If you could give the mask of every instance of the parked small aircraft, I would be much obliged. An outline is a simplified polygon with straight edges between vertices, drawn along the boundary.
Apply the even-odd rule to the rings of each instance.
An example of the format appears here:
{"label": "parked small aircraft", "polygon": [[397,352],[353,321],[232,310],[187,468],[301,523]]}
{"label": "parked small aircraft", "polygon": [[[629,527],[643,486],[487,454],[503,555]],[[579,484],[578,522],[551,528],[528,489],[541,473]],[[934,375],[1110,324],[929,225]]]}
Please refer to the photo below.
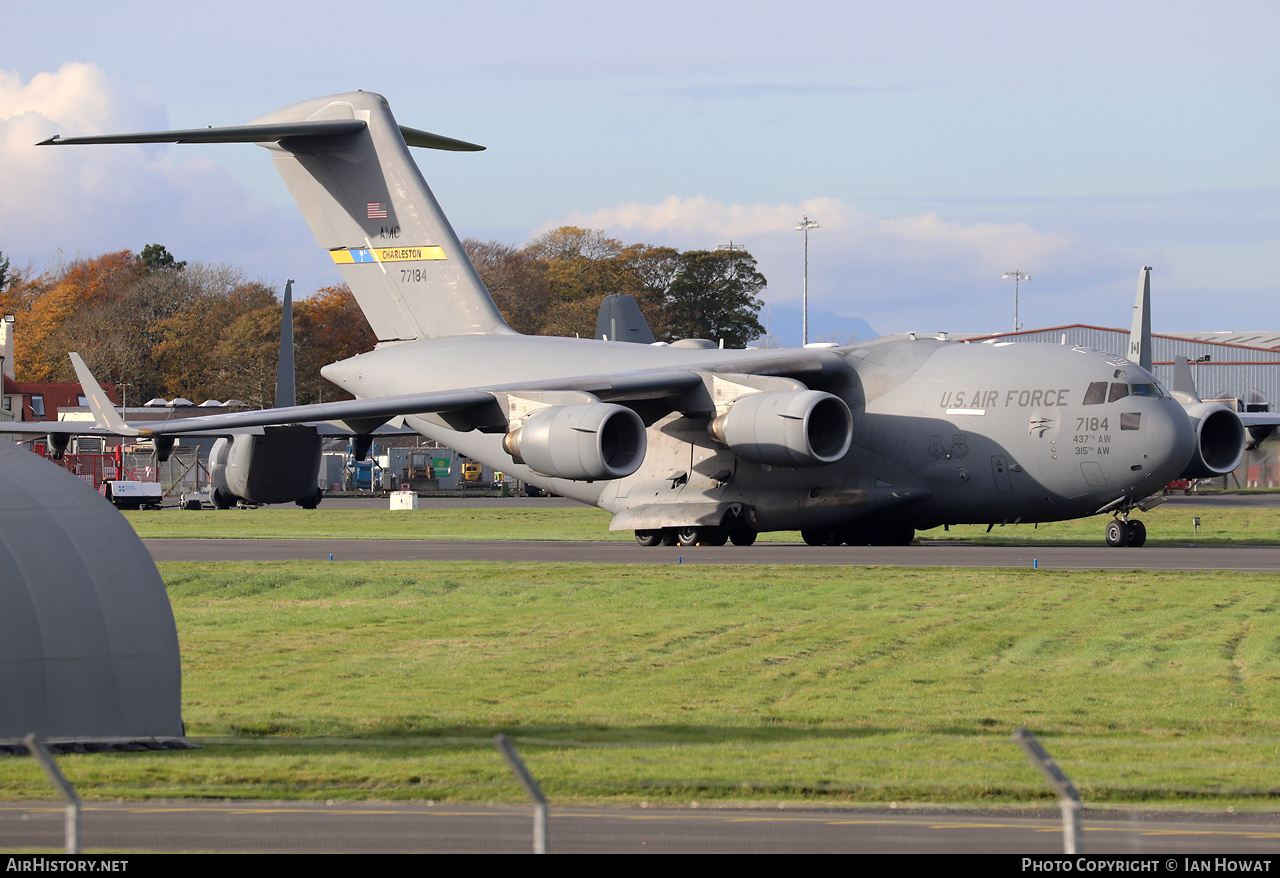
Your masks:
{"label": "parked small aircraft", "polygon": [[[1142,545],[1146,529],[1130,516],[1174,478],[1223,475],[1240,464],[1247,427],[1275,424],[1274,414],[1242,414],[1196,397],[1185,363],[1171,394],[1150,374],[1149,329],[1137,329],[1135,361],[1085,348],[1042,344],[969,344],[908,334],[842,347],[725,351],[706,339],[655,345],[518,335],[505,323],[409,153],[408,146],[467,151],[481,147],[398,125],[381,95],[359,92],[304,101],[237,127],[52,139],[43,144],[250,142],[266,147],[316,237],[348,283],[379,340],[376,350],[325,367],[322,374],[356,396],[357,400],[194,418],[154,426],[126,425],[100,393],[92,395],[99,428],[172,443],[174,435],[267,426],[282,438],[273,454],[249,444],[242,462],[247,476],[265,485],[294,481],[313,468],[308,445],[290,442],[287,432],[312,421],[334,421],[362,436],[395,417],[430,438],[527,482],[615,513],[611,529],[633,529],[640,544],[751,544],[761,531],[799,529],[808,544],[908,544],[916,531],[944,524],[1042,522],[1111,513],[1105,534],[1110,545]],[[1144,268],[1139,289],[1139,308],[1150,285]],[[97,386],[74,356],[87,391]]]}

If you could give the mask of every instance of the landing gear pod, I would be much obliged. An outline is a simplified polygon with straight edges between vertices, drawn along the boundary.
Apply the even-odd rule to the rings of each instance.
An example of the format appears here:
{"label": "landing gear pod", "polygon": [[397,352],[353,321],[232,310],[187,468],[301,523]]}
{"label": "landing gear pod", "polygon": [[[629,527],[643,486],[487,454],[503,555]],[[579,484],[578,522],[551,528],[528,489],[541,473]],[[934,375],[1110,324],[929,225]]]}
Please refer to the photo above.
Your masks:
{"label": "landing gear pod", "polygon": [[503,441],[504,450],[518,463],[524,463],[536,472],[551,477],[586,481],[623,478],[635,472],[643,462],[647,448],[645,428],[640,416],[626,407],[603,403],[555,406],[538,409],[527,416]]}
{"label": "landing gear pod", "polygon": [[1186,407],[1186,412],[1193,425],[1195,436],[1195,444],[1191,461],[1180,477],[1190,479],[1223,476],[1235,470],[1242,462],[1247,440],[1246,430],[1241,420],[1233,411],[1215,403],[1200,403]]}
{"label": "landing gear pod", "polygon": [[209,463],[213,504],[218,508],[231,508],[239,499],[253,504],[300,502],[300,506],[318,501],[317,479],[321,460],[321,441],[315,428],[303,425],[265,427],[262,434],[236,434],[216,441],[210,453]]}
{"label": "landing gear pod", "polygon": [[799,391],[751,393],[738,399],[722,414],[713,420],[709,428],[712,436],[740,456],[759,463],[789,467],[821,466],[842,459],[850,447],[852,435],[852,416],[848,407],[839,397],[820,391]]}

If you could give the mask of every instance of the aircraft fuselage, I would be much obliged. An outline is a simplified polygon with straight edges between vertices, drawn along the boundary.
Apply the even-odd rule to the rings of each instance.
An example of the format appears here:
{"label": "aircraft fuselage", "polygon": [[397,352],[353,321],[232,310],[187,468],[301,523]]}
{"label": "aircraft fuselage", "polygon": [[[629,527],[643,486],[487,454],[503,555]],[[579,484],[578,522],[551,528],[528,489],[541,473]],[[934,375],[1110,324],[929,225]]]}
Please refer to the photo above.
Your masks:
{"label": "aircraft fuselage", "polygon": [[[1036,344],[975,345],[929,339],[891,338],[828,351],[835,365],[804,384],[840,397],[853,413],[853,438],[847,454],[833,464],[805,467],[772,466],[743,459],[709,433],[710,411],[645,410],[648,446],[643,466],[625,479],[589,482],[549,478],[517,463],[502,448],[502,434],[455,430],[429,417],[409,417],[407,422],[425,435],[525,481],[615,513],[615,530],[717,524],[726,507],[741,506],[758,531],[898,524],[920,530],[944,524],[1056,521],[1090,515],[1118,501],[1139,499],[1158,491],[1186,467],[1195,439],[1183,407],[1162,391],[1151,374],[1125,359],[1084,348]],[[529,382],[656,368],[732,373],[737,363],[793,357],[797,351],[696,350],[590,340],[478,334],[393,344],[325,368],[324,375],[360,397],[510,383],[513,363],[521,363],[520,380]]]}

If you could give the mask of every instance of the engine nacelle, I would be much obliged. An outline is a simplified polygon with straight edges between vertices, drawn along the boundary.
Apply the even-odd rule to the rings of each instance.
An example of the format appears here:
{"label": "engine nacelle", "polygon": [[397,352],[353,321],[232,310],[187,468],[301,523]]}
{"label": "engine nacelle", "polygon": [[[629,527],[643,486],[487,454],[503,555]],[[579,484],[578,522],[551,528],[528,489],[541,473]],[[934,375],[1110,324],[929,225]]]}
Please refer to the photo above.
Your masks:
{"label": "engine nacelle", "polygon": [[1235,412],[1218,404],[1203,402],[1186,407],[1186,412],[1193,425],[1195,436],[1195,444],[1191,461],[1180,477],[1188,479],[1217,477],[1228,474],[1239,466],[1243,458],[1247,440],[1246,428]]}
{"label": "engine nacelle", "polygon": [[602,402],[577,405],[551,406],[535,410],[504,438],[503,447],[517,463],[524,463],[536,472],[551,477],[586,481],[623,478],[635,472],[643,462],[647,447],[645,426],[637,413],[625,407]]}
{"label": "engine nacelle", "polygon": [[830,393],[811,390],[798,391],[767,391],[748,394],[734,401],[726,411],[714,419],[709,427],[712,436],[740,456],[759,463],[790,467],[820,466],[840,460],[849,449],[852,437],[852,415],[844,401]]}
{"label": "engine nacelle", "polygon": [[70,433],[51,433],[46,435],[46,447],[50,458],[56,460],[62,460],[72,437]]}
{"label": "engine nacelle", "polygon": [[301,425],[265,427],[262,434],[236,434],[216,441],[209,457],[212,498],[215,505],[223,509],[241,500],[254,504],[297,502],[301,506],[314,507],[321,495],[317,482],[321,458],[321,440],[315,428]]}

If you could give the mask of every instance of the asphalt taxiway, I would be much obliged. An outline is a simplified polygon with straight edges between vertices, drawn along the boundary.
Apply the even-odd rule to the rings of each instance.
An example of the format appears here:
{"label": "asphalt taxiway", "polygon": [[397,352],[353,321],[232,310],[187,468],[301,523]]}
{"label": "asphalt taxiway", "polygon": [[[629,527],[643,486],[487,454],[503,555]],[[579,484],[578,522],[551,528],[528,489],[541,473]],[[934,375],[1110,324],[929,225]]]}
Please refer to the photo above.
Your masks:
{"label": "asphalt taxiway", "polygon": [[155,561],[312,560],[370,561],[374,560],[433,561],[548,562],[559,563],[809,565],[1004,568],[1052,570],[1175,570],[1257,572],[1280,572],[1280,546],[1146,546],[1138,549],[1095,546],[1006,547],[937,543],[906,547],[812,547],[799,543],[759,543],[750,547],[641,547],[633,542],[537,541],[220,539],[148,539],[143,541]]}
{"label": "asphalt taxiway", "polygon": [[[1035,813],[923,809],[811,810],[806,809],[632,808],[551,808],[548,820],[551,853],[1013,853],[1025,855],[1062,854],[1062,819],[1054,810]],[[523,853],[532,850],[532,821],[530,808],[390,802],[173,802],[87,803],[81,817],[85,850],[317,853],[322,852],[377,853]],[[1271,814],[1203,814],[1124,811],[1085,813],[1082,846],[1086,853],[1140,855],[1163,859],[1172,854],[1225,853],[1270,859],[1280,844],[1280,818]],[[12,848],[57,848],[61,842],[65,810],[56,804],[6,803],[0,806],[0,834]]]}

